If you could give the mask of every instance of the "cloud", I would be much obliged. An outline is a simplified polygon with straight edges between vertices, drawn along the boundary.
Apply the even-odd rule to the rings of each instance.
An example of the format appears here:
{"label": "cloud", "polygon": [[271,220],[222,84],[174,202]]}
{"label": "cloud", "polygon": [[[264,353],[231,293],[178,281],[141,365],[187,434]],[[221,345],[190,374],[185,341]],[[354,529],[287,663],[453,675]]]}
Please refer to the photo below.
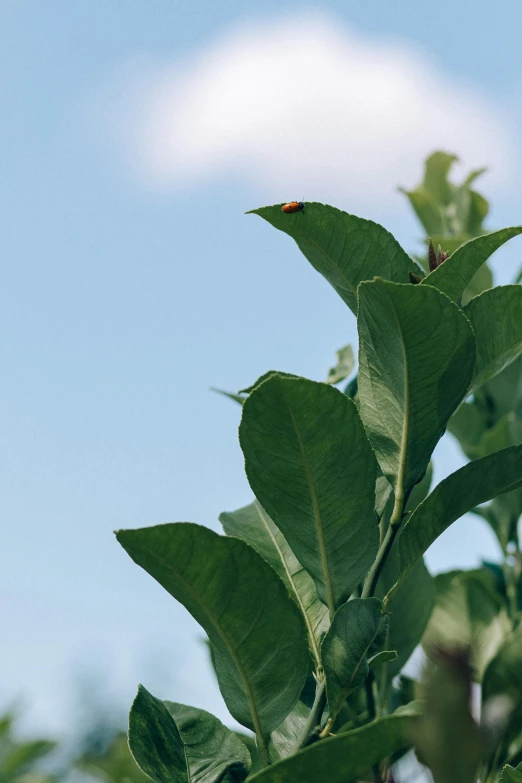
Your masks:
{"label": "cloud", "polygon": [[359,204],[393,192],[398,183],[413,185],[420,175],[420,160],[437,147],[459,154],[468,166],[488,164],[493,172],[493,182],[504,186],[510,179],[515,147],[509,123],[495,104],[467,85],[456,83],[414,50],[403,44],[364,36],[324,16],[307,15],[236,28],[183,62],[139,64],[125,78],[125,85],[112,109],[112,118],[126,156],[146,182],[157,187],[179,187],[208,182],[224,175],[246,180],[277,198],[321,200],[331,195],[357,196]]}

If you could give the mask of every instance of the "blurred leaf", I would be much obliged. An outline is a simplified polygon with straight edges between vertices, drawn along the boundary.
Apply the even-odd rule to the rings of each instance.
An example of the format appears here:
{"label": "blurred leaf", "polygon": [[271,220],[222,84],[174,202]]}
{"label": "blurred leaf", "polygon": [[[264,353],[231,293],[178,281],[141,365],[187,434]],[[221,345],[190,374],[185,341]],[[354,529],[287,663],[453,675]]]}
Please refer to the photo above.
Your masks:
{"label": "blurred leaf", "polygon": [[248,775],[251,764],[249,752],[243,742],[229,729],[210,713],[196,708],[167,701],[164,704],[176,724],[183,743],[188,770],[190,783],[221,783],[226,780],[226,783],[241,783]]}
{"label": "blurred leaf", "polygon": [[423,714],[414,726],[415,749],[419,760],[431,770],[435,783],[475,783],[482,754],[482,738],[470,712],[471,690],[469,676],[462,651],[454,653],[450,651],[440,655],[436,664],[432,664],[427,670],[424,687],[425,708]]}
{"label": "blurred leaf", "polygon": [[274,569],[283,580],[302,613],[307,627],[310,649],[314,656],[317,666],[320,666],[320,640],[329,627],[328,611],[318,597],[314,581],[301,565],[293,553],[283,535],[258,502],[255,502],[234,512],[222,513],[219,518],[226,534],[241,538],[253,547]]}
{"label": "blurred leaf", "polygon": [[328,781],[328,783],[345,783],[363,775],[374,765],[396,751],[409,745],[408,735],[414,716],[407,711],[403,713],[397,712],[367,724],[360,728],[325,739],[310,746],[290,757],[278,762],[249,778],[256,783],[303,783],[319,781]]}
{"label": "blurred leaf", "polygon": [[476,338],[476,363],[470,390],[480,387],[494,376],[498,374],[522,354],[522,286],[511,285],[494,288],[473,299],[463,310],[470,321]]}
{"label": "blurred leaf", "polygon": [[486,667],[511,629],[511,624],[504,608],[502,597],[495,588],[495,580],[492,574],[483,569],[470,571],[453,571],[435,576],[436,603],[423,639],[423,645],[428,655],[438,648],[449,649],[453,648],[470,649],[471,661],[476,678],[480,682]]}
{"label": "blurred leaf", "polygon": [[[300,613],[278,576],[256,551],[239,539],[218,536],[211,530],[189,523],[177,523],[135,530],[118,531],[117,538],[129,555],[161,584],[165,589],[185,606],[206,631],[212,644],[220,689],[231,713],[236,720],[254,731],[261,740],[279,725],[297,701],[308,673],[309,660],[304,622]],[[252,615],[253,605],[257,611]]]}
{"label": "blurred leaf", "polygon": [[424,278],[421,285],[432,286],[446,294],[455,302],[459,302],[466,288],[482,264],[498,249],[510,239],[522,233],[522,226],[515,226],[472,239],[459,248],[442,264]]}
{"label": "blurred leaf", "polygon": [[448,181],[448,175],[453,165],[459,158],[455,155],[446,153],[442,151],[436,151],[427,158],[425,165],[424,186],[428,192],[430,192],[437,202],[443,205],[447,205],[451,203],[453,195],[453,187]]}
{"label": "blurred leaf", "polygon": [[495,496],[522,486],[522,446],[513,446],[470,463],[466,465],[442,481],[412,514],[406,522],[399,536],[400,578],[404,578],[410,569],[438,537],[451,524],[476,506],[489,500]]}
{"label": "blurred leaf", "polygon": [[327,605],[332,616],[338,606],[346,600],[368,570],[377,552],[379,535],[374,510],[374,493],[377,465],[354,403],[334,387],[302,379],[291,379],[274,376],[255,390],[244,405],[240,431],[240,442],[244,453],[247,477],[258,500],[282,532],[299,561],[313,577],[321,600]]}
{"label": "blurred leaf", "polygon": [[412,487],[424,473],[436,444],[444,432],[448,419],[457,407],[468,387],[474,364],[474,339],[468,320],[455,305],[433,288],[426,286],[400,285],[380,280],[360,284],[358,323],[360,343],[359,354],[359,394],[361,415],[382,471],[396,490],[399,483],[401,493]]}
{"label": "blurred leaf", "polygon": [[522,702],[522,627],[520,626],[507,636],[494,657],[489,663],[484,675],[482,686],[482,699],[484,703],[492,697],[501,694],[509,695],[515,704]]}
{"label": "blurred leaf", "polygon": [[375,598],[356,598],[344,604],[337,610],[329,630],[324,639],[321,650],[326,681],[327,696],[331,720],[336,717],[346,697],[365,680],[368,674],[368,659],[370,650],[385,621],[382,611],[382,602]]}
{"label": "blurred leaf", "polygon": [[281,210],[281,205],[270,206],[252,210],[251,213],[261,216],[275,227],[291,236],[307,259],[330,283],[353,311],[357,313],[357,288],[360,282],[378,276],[400,282],[408,282],[408,272],[418,272],[417,267],[390,233],[379,224],[349,214],[333,207],[317,203],[306,203],[304,211],[291,215],[284,214]]}
{"label": "blurred leaf", "polygon": [[83,754],[75,763],[75,767],[87,773],[92,777],[99,778],[105,783],[109,781],[113,783],[147,783],[151,780],[137,765],[130,751],[126,734],[122,732],[115,735],[104,752]]}
{"label": "blurred leaf", "polygon": [[424,186],[420,186],[411,192],[402,188],[398,188],[408,199],[424,229],[428,235],[440,235],[444,233],[445,224],[441,210],[436,200],[432,194],[428,192]]}
{"label": "blurred leaf", "polygon": [[336,350],[337,361],[336,365],[329,370],[328,377],[326,382],[330,384],[335,384],[345,379],[350,375],[354,368],[354,357],[351,345],[347,345],[337,351]]}
{"label": "blurred leaf", "polygon": [[175,722],[162,702],[154,697],[144,688],[140,686],[129,715],[129,745],[133,755],[141,769],[157,783],[189,783],[189,777],[183,744]]}

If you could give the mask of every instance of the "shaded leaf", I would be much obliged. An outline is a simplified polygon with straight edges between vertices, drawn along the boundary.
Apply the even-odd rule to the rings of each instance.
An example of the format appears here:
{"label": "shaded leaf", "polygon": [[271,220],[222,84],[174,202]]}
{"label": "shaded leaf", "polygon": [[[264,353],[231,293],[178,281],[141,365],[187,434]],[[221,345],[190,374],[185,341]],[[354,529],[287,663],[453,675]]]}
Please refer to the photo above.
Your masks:
{"label": "shaded leaf", "polygon": [[250,780],[262,783],[300,783],[320,781],[331,783],[345,783],[365,773],[374,765],[396,751],[409,746],[408,734],[415,717],[407,712],[403,714],[396,712],[352,731],[340,734],[332,738],[327,738],[310,746],[290,757],[276,763],[253,776]]}
{"label": "shaded leaf", "polygon": [[176,724],[163,702],[151,695],[144,687],[140,686],[129,715],[129,747],[139,767],[157,783],[190,783],[183,744]]}
{"label": "shaded leaf", "polygon": [[241,783],[247,776],[251,765],[250,754],[245,745],[236,734],[226,727],[213,715],[203,710],[171,702],[165,700],[164,704],[177,726],[184,748],[190,783],[221,783],[225,780],[229,783]]}
{"label": "shaded leaf", "polygon": [[355,314],[357,307],[357,287],[361,281],[371,279],[377,275],[383,278],[407,283],[409,271],[418,272],[418,268],[388,231],[379,224],[349,214],[333,207],[317,203],[306,203],[304,211],[291,215],[282,214],[281,205],[258,208],[250,212],[265,219],[275,227],[291,236],[312,266],[328,280]]}
{"label": "shaded leaf", "polygon": [[471,300],[464,310],[471,323],[476,338],[476,361],[470,391],[479,387],[499,373],[522,353],[522,286],[511,285],[497,287],[485,292]]}
{"label": "shaded leaf", "polygon": [[434,448],[444,431],[448,420],[462,399],[469,385],[475,360],[474,338],[468,320],[451,300],[431,287],[396,284],[380,280],[360,284],[358,323],[360,344],[359,353],[359,395],[361,416],[383,473],[401,496],[418,481],[426,469]]}
{"label": "shaded leaf", "polygon": [[327,609],[318,597],[314,581],[296,558],[283,535],[258,502],[255,502],[234,512],[222,513],[219,518],[226,534],[241,538],[253,547],[274,569],[282,579],[302,612],[307,627],[310,649],[318,666],[320,666],[320,654],[319,650],[321,637],[327,631],[329,624]]}
{"label": "shaded leaf", "polygon": [[515,226],[472,239],[459,248],[441,265],[424,279],[421,285],[432,286],[445,293],[455,302],[459,302],[467,286],[480,267],[498,249],[510,239],[522,233],[522,226]]}
{"label": "shaded leaf", "polygon": [[398,657],[397,650],[384,650],[374,655],[368,659],[368,666],[371,671],[377,670],[380,666],[393,661]]}
{"label": "shaded leaf", "polygon": [[522,446],[513,446],[470,463],[466,465],[442,481],[418,507],[406,522],[399,536],[400,578],[404,578],[410,569],[438,537],[451,524],[476,506],[489,500],[498,495],[522,486]]}
{"label": "shaded leaf", "polygon": [[336,352],[337,362],[334,367],[330,368],[326,382],[330,384],[335,384],[347,378],[351,373],[353,371],[355,362],[353,352],[351,345],[347,345]]}
{"label": "shaded leaf", "polygon": [[301,701],[298,701],[292,711],[285,719],[279,727],[272,732],[269,746],[271,759],[274,761],[287,757],[294,752],[305,728],[310,714],[310,708]]}
{"label": "shaded leaf", "polygon": [[368,658],[370,649],[381,629],[385,620],[382,610],[382,602],[375,598],[362,599],[358,598],[347,602],[338,609],[333,619],[331,627],[325,637],[321,649],[326,682],[326,687],[330,718],[335,718],[347,696],[362,683],[368,674]]}
{"label": "shaded leaf", "polygon": [[205,630],[212,644],[219,685],[230,712],[236,720],[254,731],[261,740],[280,724],[298,699],[308,672],[309,660],[304,622],[300,613],[279,577],[255,550],[239,539],[223,537],[206,528],[188,522],[117,532],[118,540],[134,561],[149,573],[172,595],[184,605]]}
{"label": "shaded leaf", "polygon": [[245,404],[240,429],[240,442],[244,453],[247,477],[258,500],[282,532],[299,561],[313,577],[321,600],[327,605],[332,616],[338,606],[346,600],[370,567],[378,549],[378,528],[373,507],[376,472],[376,462],[354,403],[334,387],[302,379],[293,379],[274,376],[255,389]]}

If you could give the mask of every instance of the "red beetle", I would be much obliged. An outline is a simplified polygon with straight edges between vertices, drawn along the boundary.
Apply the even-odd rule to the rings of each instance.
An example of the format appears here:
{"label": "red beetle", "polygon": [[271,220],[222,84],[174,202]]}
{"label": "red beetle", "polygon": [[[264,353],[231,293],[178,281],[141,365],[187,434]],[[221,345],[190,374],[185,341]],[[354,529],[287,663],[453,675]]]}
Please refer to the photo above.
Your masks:
{"label": "red beetle", "polygon": [[293,201],[283,205],[281,208],[285,214],[290,214],[299,212],[304,210],[305,204],[302,202]]}

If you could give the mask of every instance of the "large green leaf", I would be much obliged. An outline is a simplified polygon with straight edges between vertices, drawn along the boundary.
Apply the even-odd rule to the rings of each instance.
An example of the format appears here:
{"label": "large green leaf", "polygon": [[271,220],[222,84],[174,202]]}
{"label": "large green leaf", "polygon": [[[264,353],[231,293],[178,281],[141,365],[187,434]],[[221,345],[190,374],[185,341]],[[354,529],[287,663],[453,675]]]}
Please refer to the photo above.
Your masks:
{"label": "large green leaf", "polygon": [[476,506],[504,493],[522,486],[522,446],[513,446],[469,463],[442,481],[418,507],[404,525],[399,537],[400,579],[404,578],[411,568],[431,545],[451,524]]}
{"label": "large green leaf", "polygon": [[471,323],[476,338],[476,363],[470,391],[481,386],[495,375],[499,373],[522,353],[522,285],[509,285],[495,288],[485,292],[471,300],[464,310]]}
{"label": "large green leaf", "polygon": [[144,687],[140,686],[129,715],[129,747],[139,767],[157,783],[189,783],[190,779],[182,740],[175,722],[163,702],[152,696]]}
{"label": "large green leaf", "polygon": [[275,227],[291,236],[312,266],[328,280],[355,314],[357,307],[357,287],[361,281],[371,279],[376,276],[400,282],[408,282],[410,271],[419,273],[419,269],[389,232],[379,224],[349,214],[333,207],[317,203],[306,203],[304,211],[288,215],[281,212],[281,205],[264,207],[250,211],[262,217]]}
{"label": "large green leaf", "polygon": [[485,261],[498,249],[510,239],[522,233],[522,225],[506,228],[472,239],[461,246],[443,263],[423,279],[422,284],[432,286],[447,294],[453,301],[460,302],[463,293],[473,277]]}
{"label": "large green leaf", "polygon": [[240,431],[240,442],[244,453],[247,477],[258,500],[282,532],[299,561],[314,578],[320,599],[329,607],[330,616],[347,599],[369,569],[378,549],[378,528],[374,510],[376,462],[354,403],[345,395],[331,386],[306,380],[273,376],[254,390],[244,405]]}
{"label": "large green leaf", "polygon": [[500,779],[500,783],[522,783],[522,764],[520,764],[515,768],[509,765],[506,765],[503,767]]}
{"label": "large green leaf", "polygon": [[325,739],[310,746],[290,757],[278,762],[248,779],[260,783],[314,783],[325,781],[329,783],[345,783],[361,776],[383,759],[410,745],[408,737],[410,727],[415,718],[411,713],[399,711],[391,715],[381,718],[358,729]]}
{"label": "large green leaf", "polygon": [[326,687],[330,718],[335,718],[347,696],[362,683],[368,674],[368,654],[386,619],[382,612],[382,601],[375,598],[362,599],[358,598],[347,602],[338,609],[333,619],[331,627],[325,637],[321,649],[326,682]]}
{"label": "large green leaf", "polygon": [[429,656],[435,649],[469,649],[471,656],[471,661],[476,678],[480,682],[486,667],[509,632],[511,625],[506,613],[503,600],[495,586],[493,575],[485,569],[470,571],[453,571],[435,576],[433,580],[436,588],[436,603],[423,639],[423,645]]}
{"label": "large green leaf", "polygon": [[319,600],[314,581],[296,558],[283,535],[258,502],[255,502],[234,512],[222,513],[219,518],[226,534],[241,538],[253,547],[270,564],[283,580],[302,612],[307,628],[310,648],[318,667],[320,664],[320,641],[329,626],[327,607]]}
{"label": "large green leaf", "polygon": [[190,783],[240,783],[247,777],[251,764],[250,755],[245,745],[236,734],[226,727],[214,716],[203,710],[171,702],[165,701],[165,706],[175,722],[183,743],[188,770]]}
{"label": "large green leaf", "polygon": [[359,352],[359,395],[361,416],[383,473],[393,485],[396,495],[404,493],[416,483],[425,471],[434,448],[444,431],[448,420],[462,399],[469,385],[475,360],[474,338],[469,322],[455,304],[435,289],[430,287],[397,284],[380,280],[360,284],[358,323],[360,345]]}
{"label": "large green leaf", "polygon": [[183,604],[206,631],[212,644],[220,689],[233,717],[245,726],[254,730],[260,741],[279,725],[298,699],[308,672],[309,658],[305,627],[300,612],[279,577],[255,550],[239,539],[223,537],[206,528],[188,523],[177,523],[135,530],[124,530],[117,533],[118,540],[134,561],[148,572],[172,595]]}

